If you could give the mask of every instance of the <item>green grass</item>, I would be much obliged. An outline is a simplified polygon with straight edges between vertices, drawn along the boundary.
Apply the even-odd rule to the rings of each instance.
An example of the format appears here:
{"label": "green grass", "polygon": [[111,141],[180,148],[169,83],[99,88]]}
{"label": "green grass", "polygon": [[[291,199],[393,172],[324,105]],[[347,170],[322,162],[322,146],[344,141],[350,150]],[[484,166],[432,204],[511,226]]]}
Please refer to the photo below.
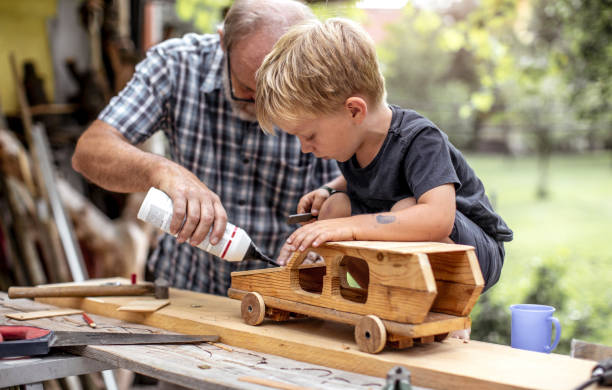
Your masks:
{"label": "green grass", "polygon": [[[580,333],[581,337],[591,341],[612,345],[612,333],[607,330],[612,321],[612,157],[608,152],[588,155],[553,156],[550,161],[548,179],[548,198],[538,199],[537,194],[539,170],[535,157],[522,157],[514,158],[495,156],[467,155],[467,160],[484,183],[487,193],[494,202],[496,208],[514,232],[514,240],[506,245],[506,259],[501,278],[497,285],[487,294],[492,302],[505,306],[515,303],[523,303],[527,293],[534,290],[534,270],[540,265],[555,264],[565,271],[554,287],[559,288],[568,296],[563,309],[557,314],[568,334],[579,327],[585,327],[591,329]],[[478,325],[476,307],[474,327]]]}

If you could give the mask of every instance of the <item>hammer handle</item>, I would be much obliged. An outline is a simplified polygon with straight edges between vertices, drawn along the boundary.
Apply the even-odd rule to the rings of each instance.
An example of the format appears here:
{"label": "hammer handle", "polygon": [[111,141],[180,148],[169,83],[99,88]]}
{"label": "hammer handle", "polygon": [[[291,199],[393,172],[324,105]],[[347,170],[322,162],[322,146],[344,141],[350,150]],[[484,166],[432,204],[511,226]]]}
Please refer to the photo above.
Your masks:
{"label": "hammer handle", "polygon": [[83,297],[106,296],[136,296],[141,295],[154,294],[154,286],[152,285],[132,285],[110,286],[60,286],[38,287],[9,287],[8,292],[9,298],[25,298],[48,297]]}

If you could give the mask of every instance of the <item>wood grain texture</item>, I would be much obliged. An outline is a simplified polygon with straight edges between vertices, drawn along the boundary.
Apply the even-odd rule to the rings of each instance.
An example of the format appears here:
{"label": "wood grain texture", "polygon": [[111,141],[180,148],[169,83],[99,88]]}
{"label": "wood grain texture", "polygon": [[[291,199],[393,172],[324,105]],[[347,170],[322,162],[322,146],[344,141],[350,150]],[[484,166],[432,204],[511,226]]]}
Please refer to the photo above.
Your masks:
{"label": "wood grain texture", "polygon": [[[309,318],[280,323],[268,321],[257,327],[244,324],[240,315],[240,301],[222,297],[181,290],[170,289],[171,305],[159,311],[145,316],[137,313],[119,312],[115,309],[131,298],[114,297],[80,299],[76,298],[45,298],[39,300],[59,306],[77,308],[85,311],[145,324],[188,334],[219,334],[223,343],[248,349],[368,375],[384,377],[390,369],[399,364],[411,370],[413,384],[436,389],[558,389],[573,388],[588,378],[595,363],[588,361],[555,354],[545,354],[515,349],[505,346],[473,341],[466,343],[453,338],[400,351],[385,350],[376,355],[359,352],[353,338],[353,326]],[[198,309],[191,305],[201,305]]]}
{"label": "wood grain texture", "polygon": [[[332,242],[319,247],[295,253],[285,268],[238,272],[232,273],[232,289],[257,292],[265,297],[272,297],[362,315],[374,314],[382,319],[405,323],[417,324],[423,322],[430,310],[462,317],[469,315],[485,284],[473,247],[437,243],[374,242]],[[303,265],[306,254],[312,250],[321,255],[325,264]],[[347,275],[348,270],[363,288],[357,289],[348,286]]]}
{"label": "wood grain texture", "polygon": [[599,362],[605,359],[612,358],[612,346],[608,346],[600,344],[588,342],[576,339],[572,339],[571,344],[571,356],[575,358],[587,359]]}
{"label": "wood grain texture", "polygon": [[312,390],[312,388],[310,387],[297,386],[283,382],[270,380],[270,379],[255,377],[244,376],[239,378],[240,381],[245,382],[251,383],[259,385],[266,387],[278,389],[283,390]]}
{"label": "wood grain texture", "polygon": [[170,301],[167,299],[142,299],[138,300],[133,300],[122,306],[117,309],[119,311],[129,311],[134,312],[149,313],[154,312],[170,304]]}
{"label": "wood grain texture", "polygon": [[384,349],[387,341],[387,335],[385,327],[380,318],[373,315],[368,315],[361,318],[355,328],[354,334],[356,342],[360,348],[360,350],[372,353],[378,353]]}
{"label": "wood grain texture", "polygon": [[154,288],[153,284],[145,284],[133,285],[128,284],[119,286],[73,285],[44,286],[30,287],[9,287],[8,294],[10,298],[26,298],[49,297],[73,297],[116,296],[130,296],[150,294],[154,294]]}
{"label": "wood grain texture", "polygon": [[[70,352],[100,361],[100,367],[108,368],[109,364],[183,386],[195,389],[211,389],[262,390],[261,386],[238,380],[243,376],[263,378],[289,385],[328,390],[366,389],[383,387],[384,379],[367,376],[307,363],[236,347],[231,347],[218,343],[204,343],[191,345],[128,345],[69,347]],[[127,322],[93,314],[93,319],[98,323],[100,332],[152,333],[156,334],[169,332],[154,327]],[[55,330],[90,331],[80,316],[46,318],[28,321],[26,324]],[[4,293],[0,293],[0,324],[15,324],[15,321],[5,318],[4,314],[18,310],[26,310],[57,309],[41,303],[23,299],[9,301]],[[5,365],[15,365],[15,360],[4,362],[0,359],[0,373]],[[0,384],[4,377],[0,374]]]}
{"label": "wood grain texture", "polygon": [[[371,247],[352,247],[330,248],[325,245],[315,250],[325,259],[326,269],[319,289],[315,288],[315,283],[310,277],[305,281],[305,270],[314,268],[309,265],[304,269],[302,264],[308,251],[297,254],[290,259],[287,267],[263,270],[236,272],[232,273],[232,288],[244,291],[255,291],[266,297],[274,297],[361,315],[375,314],[383,319],[406,323],[420,323],[424,321],[436,296],[436,285],[427,256],[423,253],[399,254]],[[365,260],[369,269],[369,284],[363,300],[356,301],[348,300],[342,289],[346,284],[346,269],[342,262],[347,257]],[[345,288],[344,292],[349,293],[350,289]]]}
{"label": "wood grain texture", "polygon": [[78,314],[83,313],[83,310],[72,309],[60,309],[56,310],[46,310],[29,312],[9,313],[5,315],[7,317],[11,319],[18,320],[29,320],[59,316]]}
{"label": "wood grain texture", "polygon": [[[418,324],[409,324],[386,320],[382,320],[382,322],[389,333],[399,336],[406,337],[420,337],[428,335],[436,335],[445,333],[456,330],[466,329],[470,327],[471,322],[469,317],[459,317],[441,313],[429,312],[423,322]],[[363,316],[357,314],[345,312],[333,309],[324,308],[273,297],[263,297],[266,308],[266,315],[271,308],[279,309],[286,313],[299,313],[316,318],[348,324],[353,326],[357,325]],[[229,296],[235,299],[241,299],[249,292],[233,289],[228,290]]]}

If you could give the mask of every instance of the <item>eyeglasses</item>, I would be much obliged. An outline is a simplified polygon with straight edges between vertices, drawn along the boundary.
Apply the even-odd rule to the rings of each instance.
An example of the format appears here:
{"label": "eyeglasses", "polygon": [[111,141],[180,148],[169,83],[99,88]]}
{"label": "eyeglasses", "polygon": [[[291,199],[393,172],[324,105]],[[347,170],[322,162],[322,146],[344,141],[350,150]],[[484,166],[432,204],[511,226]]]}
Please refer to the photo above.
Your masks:
{"label": "eyeglasses", "polygon": [[236,101],[246,102],[251,103],[255,103],[255,100],[252,98],[240,98],[234,95],[234,89],[232,83],[231,69],[230,62],[230,57],[229,52],[228,50],[226,54],[227,56],[227,70],[229,82],[229,86],[231,98]]}

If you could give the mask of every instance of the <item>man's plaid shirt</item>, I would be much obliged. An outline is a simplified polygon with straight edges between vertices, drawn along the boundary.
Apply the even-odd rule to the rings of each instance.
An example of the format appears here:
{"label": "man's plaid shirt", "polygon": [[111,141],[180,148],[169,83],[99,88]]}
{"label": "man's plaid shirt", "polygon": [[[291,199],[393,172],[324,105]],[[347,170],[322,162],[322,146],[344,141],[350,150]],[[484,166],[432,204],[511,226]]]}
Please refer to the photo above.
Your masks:
{"label": "man's plaid shirt", "polygon": [[[296,227],[285,224],[286,215],[295,213],[299,197],[340,175],[335,161],[318,160],[311,154],[302,154],[297,137],[280,132],[275,136],[265,135],[256,122],[242,121],[234,115],[223,89],[222,79],[224,60],[218,36],[189,34],[181,39],[172,39],[154,47],[137,67],[134,77],[119,95],[113,99],[100,115],[99,119],[115,127],[133,144],[141,143],[158,130],[163,130],[169,141],[171,159],[192,172],[220,197],[227,212],[229,221],[245,230],[256,244],[268,255],[277,256],[283,242]],[[174,287],[225,295],[230,283],[230,272],[265,267],[265,263],[258,261],[232,263],[226,262],[186,243],[177,244],[174,237],[164,233],[148,261],[148,268],[157,277],[165,277]]]}

